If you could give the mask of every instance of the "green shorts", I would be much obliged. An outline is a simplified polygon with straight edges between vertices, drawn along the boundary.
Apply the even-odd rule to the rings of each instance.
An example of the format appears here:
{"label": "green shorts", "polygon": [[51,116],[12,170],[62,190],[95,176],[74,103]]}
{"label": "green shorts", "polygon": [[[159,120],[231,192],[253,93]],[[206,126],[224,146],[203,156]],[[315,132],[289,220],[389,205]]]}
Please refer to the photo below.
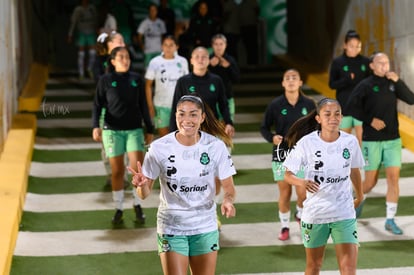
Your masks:
{"label": "green shorts", "polygon": [[120,155],[124,155],[125,152],[145,151],[145,147],[144,136],[142,127],[137,129],[129,130],[102,130],[102,137],[106,155],[108,158],[115,157]]}
{"label": "green shorts", "polygon": [[362,121],[359,120],[351,116],[344,116],[342,119],[340,126],[340,129],[348,129],[357,126],[362,126]]}
{"label": "green shorts", "polygon": [[[283,162],[272,161],[272,165],[273,177],[275,182],[279,181],[283,181],[286,169],[283,165]],[[295,175],[300,178],[304,178],[304,170],[301,170]]]}
{"label": "green shorts", "polygon": [[378,170],[382,163],[385,168],[390,167],[401,167],[402,155],[402,143],[400,138],[392,140],[384,141],[362,141],[362,149],[366,163],[364,170],[368,171],[373,170]]}
{"label": "green shorts", "polygon": [[185,256],[195,256],[205,254],[219,250],[219,234],[218,230],[210,232],[201,234],[186,236],[169,235],[163,234],[164,235],[157,234],[158,250],[159,253],[168,252],[175,252],[181,254]]}
{"label": "green shorts", "polygon": [[334,244],[349,243],[355,244],[359,245],[357,230],[357,223],[356,219],[349,219],[331,223],[321,224],[307,224],[302,221],[301,224],[301,232],[303,243],[306,248],[315,248],[320,247],[326,245],[330,236],[331,236]]}
{"label": "green shorts", "polygon": [[156,116],[155,114],[154,120],[155,128],[159,129],[160,128],[164,128],[169,127],[170,118],[171,112],[171,108],[163,107],[159,107],[155,106]]}
{"label": "green shorts", "polygon": [[[230,98],[229,100],[228,98],[228,106],[231,120],[234,122],[235,110],[235,105],[234,98]],[[223,117],[219,109],[219,107],[217,103],[216,105],[217,112],[218,114],[218,118],[219,120],[223,120]]]}
{"label": "green shorts", "polygon": [[101,114],[99,120],[99,124],[100,128],[103,128],[105,116],[106,110],[106,108],[102,108]]}
{"label": "green shorts", "polygon": [[79,47],[88,46],[92,46],[96,44],[96,36],[94,33],[90,34],[86,34],[80,33],[78,35],[77,44]]}

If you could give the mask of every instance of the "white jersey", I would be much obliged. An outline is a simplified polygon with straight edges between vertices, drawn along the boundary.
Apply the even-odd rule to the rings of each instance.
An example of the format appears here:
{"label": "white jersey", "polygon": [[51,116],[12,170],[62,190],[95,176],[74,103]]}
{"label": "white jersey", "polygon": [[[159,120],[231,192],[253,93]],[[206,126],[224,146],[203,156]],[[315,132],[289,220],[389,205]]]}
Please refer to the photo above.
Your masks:
{"label": "white jersey", "polygon": [[94,5],[89,5],[85,7],[81,5],[76,7],[75,8],[71,16],[71,24],[69,30],[69,35],[72,36],[76,27],[78,32],[85,35],[92,34],[96,33],[97,23],[97,13],[96,9]]}
{"label": "white jersey", "polygon": [[153,21],[147,18],[142,21],[137,30],[137,32],[143,35],[144,39],[144,53],[148,54],[149,53],[154,53],[161,52],[161,43],[162,37],[166,32],[165,22],[158,18]]}
{"label": "white jersey", "polygon": [[184,146],[177,141],[174,132],[152,142],[143,162],[142,172],[147,177],[154,180],[159,177],[161,190],[160,195],[160,202],[157,215],[157,233],[161,234],[182,235],[194,235],[213,231],[217,229],[215,194],[215,177],[226,179],[236,173],[232,160],[223,141],[205,132],[201,132],[201,139],[194,146]]}
{"label": "white jersey", "polygon": [[351,168],[362,168],[364,165],[364,160],[357,140],[354,136],[341,131],[340,136],[335,142],[325,142],[319,136],[318,131],[314,131],[300,139],[289,154],[283,164],[287,169],[296,174],[300,169],[304,169],[305,173],[305,179],[311,180],[320,184],[319,189],[316,193],[307,192],[302,215],[301,220],[306,223],[315,224],[320,224],[355,218],[355,214],[352,191],[352,183],[350,177]]}
{"label": "white jersey", "polygon": [[155,89],[153,101],[155,106],[160,107],[164,107],[171,108],[172,105],[175,88],[177,81],[180,77],[189,73],[188,65],[188,61],[183,56],[175,55],[173,59],[166,59],[161,55],[153,58],[150,62],[146,71],[145,78],[151,80],[155,80]]}

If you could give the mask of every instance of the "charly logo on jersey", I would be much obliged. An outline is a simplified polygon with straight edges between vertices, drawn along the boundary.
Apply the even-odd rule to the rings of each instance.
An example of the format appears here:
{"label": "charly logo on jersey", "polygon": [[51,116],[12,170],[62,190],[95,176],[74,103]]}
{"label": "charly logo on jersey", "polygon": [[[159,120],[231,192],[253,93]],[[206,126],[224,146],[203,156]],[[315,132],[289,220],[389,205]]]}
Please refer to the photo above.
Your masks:
{"label": "charly logo on jersey", "polygon": [[214,84],[210,84],[209,90],[211,91],[209,92],[215,92],[216,90],[216,88]]}
{"label": "charly logo on jersey", "polygon": [[200,157],[200,163],[204,165],[206,165],[210,163],[210,159],[207,153],[205,152],[203,152]]}
{"label": "charly logo on jersey", "polygon": [[288,112],[286,108],[285,108],[281,110],[281,114],[285,116],[286,116]]}
{"label": "charly logo on jersey", "polygon": [[[167,174],[168,178],[170,178],[177,173],[177,169],[173,166],[167,166],[166,172],[166,176]],[[167,180],[166,183],[169,189],[174,193],[178,186],[176,184],[172,184],[170,180]],[[169,162],[174,163],[175,163],[175,155],[170,155],[168,158]]]}
{"label": "charly logo on jersey", "polygon": [[[321,160],[317,159],[314,164],[314,170],[318,173],[320,169],[324,166],[324,164]],[[316,174],[314,177],[314,182],[315,182],[319,185],[321,185],[324,181],[324,177],[320,177],[322,176]],[[315,156],[318,158],[321,158],[322,156],[321,150],[320,152],[319,150],[315,152]]]}
{"label": "charly logo on jersey", "polygon": [[161,75],[160,80],[163,84],[164,83],[166,82],[168,78],[166,74],[166,70],[164,67],[161,71]]}
{"label": "charly logo on jersey", "polygon": [[372,88],[373,92],[379,92],[380,88],[379,90],[379,86],[375,85],[377,86],[375,86]]}
{"label": "charly logo on jersey", "polygon": [[137,84],[136,80],[132,80],[131,83],[132,88],[133,87],[137,87],[138,86],[138,82]]}
{"label": "charly logo on jersey", "polygon": [[[166,169],[166,174],[168,178],[166,182],[167,186],[170,190],[172,192],[176,192],[177,190],[178,189],[178,191],[184,193],[199,192],[203,192],[207,190],[208,188],[208,184],[200,186],[198,185],[189,186],[185,185],[181,185],[180,184],[179,189],[177,184],[173,183],[172,182],[171,177],[172,179],[177,172],[177,168],[173,166],[167,166]],[[207,153],[203,153],[200,158],[200,163],[201,163],[205,165],[209,163],[210,159]],[[170,155],[167,159],[172,163],[176,162],[175,161],[175,155]]]}
{"label": "charly logo on jersey", "polygon": [[190,86],[188,89],[189,92],[191,93],[195,93],[196,89],[195,86]]}
{"label": "charly logo on jersey", "polygon": [[344,66],[343,67],[343,71],[348,72],[349,71],[349,67],[350,66],[346,65]]}
{"label": "charly logo on jersey", "polygon": [[343,158],[345,159],[349,159],[351,155],[349,150],[348,148],[344,148],[342,154]]}
{"label": "charly logo on jersey", "polygon": [[112,87],[117,87],[117,82],[115,81],[114,80],[111,84]]}

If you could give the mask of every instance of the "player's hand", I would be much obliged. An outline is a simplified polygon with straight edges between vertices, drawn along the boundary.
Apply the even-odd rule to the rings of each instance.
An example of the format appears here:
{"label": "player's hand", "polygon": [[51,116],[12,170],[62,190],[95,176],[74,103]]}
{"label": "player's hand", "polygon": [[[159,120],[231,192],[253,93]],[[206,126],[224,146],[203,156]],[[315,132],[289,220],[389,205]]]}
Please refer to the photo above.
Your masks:
{"label": "player's hand", "polygon": [[92,134],[93,140],[98,142],[102,142],[102,129],[100,128],[94,128]]}
{"label": "player's hand", "polygon": [[127,168],[129,172],[133,175],[132,179],[132,183],[136,188],[141,187],[147,186],[148,180],[142,173],[142,167],[140,162],[138,160],[137,162],[137,171],[128,166]]}

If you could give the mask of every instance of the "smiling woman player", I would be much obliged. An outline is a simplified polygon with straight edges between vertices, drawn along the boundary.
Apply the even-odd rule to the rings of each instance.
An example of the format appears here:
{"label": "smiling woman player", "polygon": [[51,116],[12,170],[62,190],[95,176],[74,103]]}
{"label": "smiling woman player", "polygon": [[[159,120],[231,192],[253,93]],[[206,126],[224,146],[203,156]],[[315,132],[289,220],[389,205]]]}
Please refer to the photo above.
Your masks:
{"label": "smiling woman player", "polygon": [[176,122],[178,130],[156,140],[151,144],[147,153],[142,168],[138,162],[138,170],[130,170],[134,175],[132,183],[136,186],[138,195],[144,200],[152,190],[155,179],[159,178],[161,191],[160,196],[160,202],[157,215],[157,227],[158,249],[164,274],[186,275],[189,266],[193,275],[202,274],[215,274],[217,255],[219,248],[219,238],[218,225],[216,217],[215,188],[215,176],[220,180],[224,193],[224,197],[221,206],[221,213],[228,218],[235,216],[236,212],[234,205],[235,189],[232,176],[236,173],[233,163],[225,144],[232,141],[224,131],[224,127],[214,116],[209,108],[202,101],[200,97],[189,95],[184,95],[178,101],[176,111]]}

